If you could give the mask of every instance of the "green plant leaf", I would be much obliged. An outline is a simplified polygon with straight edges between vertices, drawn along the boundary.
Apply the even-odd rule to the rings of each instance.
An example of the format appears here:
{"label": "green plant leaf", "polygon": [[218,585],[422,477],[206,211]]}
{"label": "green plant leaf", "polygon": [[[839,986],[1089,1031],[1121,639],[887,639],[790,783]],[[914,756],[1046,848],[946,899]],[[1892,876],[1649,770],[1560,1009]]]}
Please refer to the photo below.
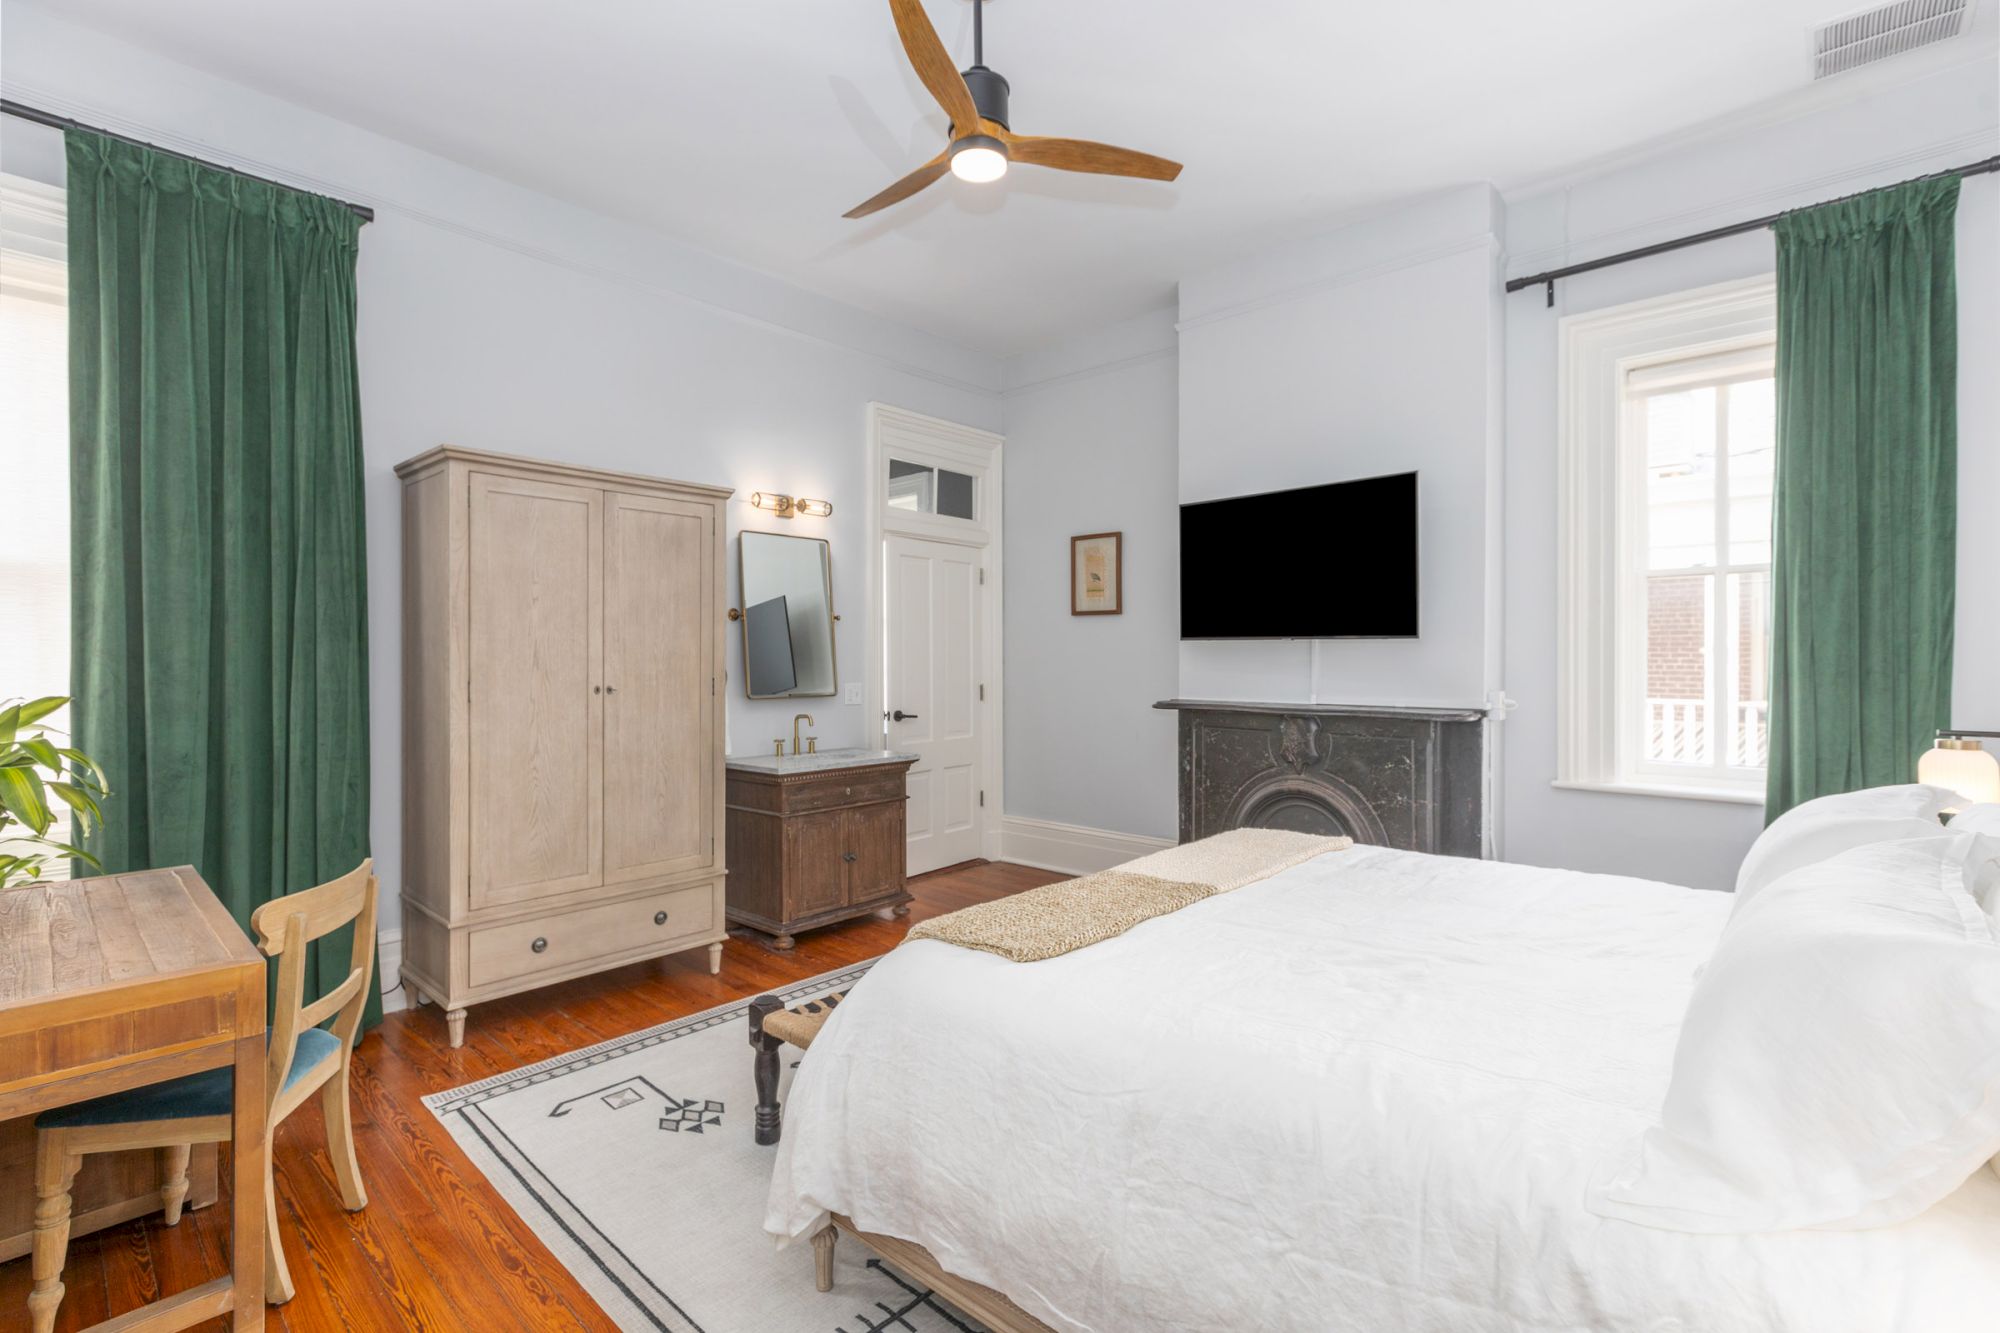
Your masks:
{"label": "green plant leaf", "polygon": [[88,774],[97,793],[101,795],[108,794],[108,779],[101,767],[92,759],[76,749],[67,747],[58,747],[57,753],[70,761],[74,771]]}
{"label": "green plant leaf", "polygon": [[35,736],[21,740],[20,746],[37,764],[53,773],[59,774],[63,771],[60,757],[56,747],[43,737]]}
{"label": "green plant leaf", "polygon": [[88,864],[94,869],[102,871],[102,866],[98,859],[80,847],[65,843],[47,842],[47,846],[66,855],[71,856]]}
{"label": "green plant leaf", "polygon": [[28,725],[58,710],[70,701],[69,696],[46,696],[19,705],[16,726]]}
{"label": "green plant leaf", "polygon": [[94,821],[101,821],[102,813],[97,803],[88,792],[74,785],[65,783],[50,783],[47,788],[77,813],[81,830],[86,833],[90,831]]}
{"label": "green plant leaf", "polygon": [[19,768],[0,768],[0,804],[39,837],[45,834],[54,819],[42,793],[40,782],[31,775]]}

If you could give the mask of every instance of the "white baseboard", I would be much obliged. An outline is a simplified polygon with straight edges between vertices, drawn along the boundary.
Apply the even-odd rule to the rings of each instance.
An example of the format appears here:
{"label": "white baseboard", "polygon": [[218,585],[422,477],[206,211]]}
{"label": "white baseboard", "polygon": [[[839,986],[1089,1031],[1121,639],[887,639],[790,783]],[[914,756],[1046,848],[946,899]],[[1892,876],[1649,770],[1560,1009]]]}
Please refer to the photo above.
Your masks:
{"label": "white baseboard", "polygon": [[1008,816],[1002,819],[1001,840],[1004,861],[1076,875],[1095,872],[1176,845],[1174,839],[1137,835],[1040,820]]}
{"label": "white baseboard", "polygon": [[400,931],[382,931],[378,933],[377,952],[377,968],[383,999],[384,1014],[398,1012],[409,1007],[407,992],[399,988],[401,981],[401,954],[402,936]]}

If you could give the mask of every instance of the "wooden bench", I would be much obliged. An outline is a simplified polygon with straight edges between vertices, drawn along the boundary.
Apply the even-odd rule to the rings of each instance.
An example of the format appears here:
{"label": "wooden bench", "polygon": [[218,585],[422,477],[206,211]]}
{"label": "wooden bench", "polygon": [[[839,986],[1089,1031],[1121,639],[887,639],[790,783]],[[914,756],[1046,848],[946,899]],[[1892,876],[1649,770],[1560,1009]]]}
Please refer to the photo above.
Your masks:
{"label": "wooden bench", "polygon": [[779,1048],[787,1043],[803,1051],[808,1048],[831,1013],[846,995],[838,990],[787,1009],[778,997],[766,994],[751,1000],[748,1013],[749,1041],[754,1051],[754,1071],[757,1099],[755,1110],[755,1142],[760,1145],[775,1145],[781,1137],[782,1111],[777,1094],[780,1075]]}

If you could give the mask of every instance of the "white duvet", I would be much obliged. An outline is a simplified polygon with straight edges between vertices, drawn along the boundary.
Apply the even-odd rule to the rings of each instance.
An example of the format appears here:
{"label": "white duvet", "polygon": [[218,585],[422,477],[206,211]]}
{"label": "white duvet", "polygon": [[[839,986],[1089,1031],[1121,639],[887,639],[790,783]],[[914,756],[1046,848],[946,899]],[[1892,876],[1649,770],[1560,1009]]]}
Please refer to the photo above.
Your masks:
{"label": "white duvet", "polygon": [[1985,1170],[1920,1219],[1884,1230],[1703,1237],[1598,1218],[1583,1205],[1591,1176],[1654,1119],[1667,1083],[1677,1028],[1693,981],[1729,913],[1730,898],[1646,881],[1355,847],[1200,903],[1068,956],[1026,965],[932,941],[903,945],[871,970],[820,1033],[789,1094],[766,1220],[771,1232],[796,1238],[838,1211],[868,1230],[922,1242],[951,1271],[994,1287],[1058,1330],[1336,1331],[1575,1329],[1783,1333],[2000,1329],[2000,1179]]}

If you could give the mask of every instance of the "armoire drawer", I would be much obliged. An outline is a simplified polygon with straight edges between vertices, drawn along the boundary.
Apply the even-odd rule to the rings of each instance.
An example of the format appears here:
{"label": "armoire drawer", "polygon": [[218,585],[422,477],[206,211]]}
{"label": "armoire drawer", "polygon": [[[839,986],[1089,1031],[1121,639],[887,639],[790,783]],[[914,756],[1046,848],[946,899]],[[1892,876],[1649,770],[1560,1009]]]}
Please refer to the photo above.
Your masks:
{"label": "armoire drawer", "polygon": [[868,772],[864,775],[836,772],[787,788],[786,807],[788,812],[808,812],[868,802],[905,799],[906,780],[901,767],[885,772]]}
{"label": "armoire drawer", "polygon": [[468,932],[468,982],[474,988],[542,972],[586,964],[596,959],[637,952],[655,938],[663,945],[692,934],[709,933],[716,927],[714,886],[703,884],[688,888],[593,906]]}

